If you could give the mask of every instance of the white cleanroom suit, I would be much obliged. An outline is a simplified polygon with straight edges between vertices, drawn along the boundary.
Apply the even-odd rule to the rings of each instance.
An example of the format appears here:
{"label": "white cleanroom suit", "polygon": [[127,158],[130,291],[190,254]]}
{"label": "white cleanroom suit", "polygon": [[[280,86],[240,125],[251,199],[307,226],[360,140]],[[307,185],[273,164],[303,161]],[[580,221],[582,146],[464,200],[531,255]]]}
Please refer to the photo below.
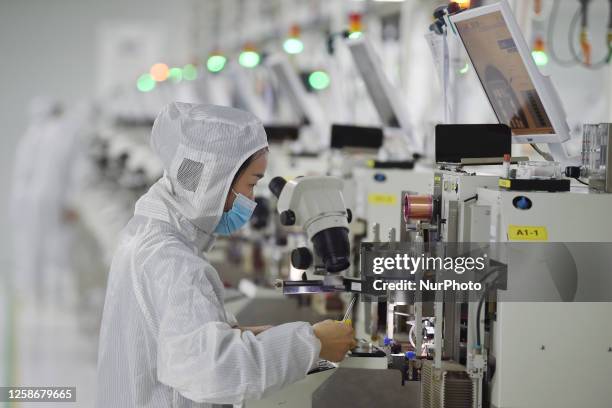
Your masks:
{"label": "white cleanroom suit", "polygon": [[251,114],[230,108],[176,102],[165,106],[153,125],[151,145],[164,164],[164,176],[137,202],[134,216],[122,232],[110,272],[100,338],[98,369],[97,407],[208,407],[214,404],[240,404],[246,399],[256,398],[303,378],[319,357],[320,344],[309,323],[297,322],[273,327],[258,335],[237,328],[235,319],[223,307],[223,283],[205,255],[214,241],[214,231],[222,214],[231,183],[241,164],[254,153],[268,145],[261,122]]}

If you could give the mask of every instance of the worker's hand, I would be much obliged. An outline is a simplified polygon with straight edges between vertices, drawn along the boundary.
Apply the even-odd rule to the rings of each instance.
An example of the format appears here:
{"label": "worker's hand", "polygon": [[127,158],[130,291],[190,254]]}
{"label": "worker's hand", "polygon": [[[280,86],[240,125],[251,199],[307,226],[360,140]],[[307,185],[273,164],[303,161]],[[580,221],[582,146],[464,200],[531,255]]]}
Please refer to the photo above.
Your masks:
{"label": "worker's hand", "polygon": [[330,320],[327,320],[313,325],[314,334],[317,336],[321,343],[320,358],[335,362],[343,360],[347,352],[352,348],[356,346],[356,342],[354,339],[354,331],[352,327],[342,322]]}
{"label": "worker's hand", "polygon": [[244,327],[240,327],[241,331],[249,331],[253,332],[254,335],[257,335],[261,333],[266,330],[270,329],[271,328],[275,326],[269,325],[265,325],[263,326],[254,326]]}

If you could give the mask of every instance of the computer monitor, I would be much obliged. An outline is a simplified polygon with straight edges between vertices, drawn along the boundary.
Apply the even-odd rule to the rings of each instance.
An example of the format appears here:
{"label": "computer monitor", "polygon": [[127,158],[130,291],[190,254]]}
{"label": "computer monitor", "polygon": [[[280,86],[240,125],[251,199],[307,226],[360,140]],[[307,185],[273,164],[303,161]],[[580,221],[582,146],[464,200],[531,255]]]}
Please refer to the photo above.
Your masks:
{"label": "computer monitor", "polygon": [[274,55],[267,59],[266,64],[270,69],[277,80],[282,90],[286,93],[292,108],[300,119],[302,125],[321,125],[326,122],[324,114],[314,101],[309,100],[310,95],[308,95],[297,73],[286,58],[280,55]]}
{"label": "computer monitor", "polygon": [[380,58],[375,52],[367,37],[363,36],[357,39],[348,39],[346,43],[353,59],[356,67],[365,84],[367,90],[382,123],[383,127],[396,128],[400,128],[408,137],[408,141],[413,149],[419,151],[421,146],[417,144],[412,131],[412,125],[409,119],[407,110],[399,96],[396,90],[387,77],[383,69],[383,64]]}
{"label": "computer monitor", "polygon": [[540,73],[532,58],[531,52],[508,3],[504,0],[498,3],[461,12],[449,17],[465,48],[499,122],[508,125],[512,130],[512,143],[549,143],[552,147],[568,140],[570,136],[565,113],[560,100],[550,79]]}

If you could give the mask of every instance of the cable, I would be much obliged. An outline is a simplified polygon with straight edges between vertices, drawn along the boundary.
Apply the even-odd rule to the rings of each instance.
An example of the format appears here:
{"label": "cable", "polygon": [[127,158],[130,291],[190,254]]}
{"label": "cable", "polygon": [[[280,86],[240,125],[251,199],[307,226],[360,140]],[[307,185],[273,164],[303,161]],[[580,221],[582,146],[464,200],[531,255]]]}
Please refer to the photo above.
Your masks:
{"label": "cable", "polygon": [[572,55],[577,64],[585,65],[581,59],[575,47],[574,40],[575,40],[574,35],[577,25],[578,21],[581,16],[581,8],[579,7],[572,18],[568,34],[568,45]]}
{"label": "cable", "polygon": [[[477,346],[480,347],[482,346],[481,338],[480,321],[480,317],[483,305],[487,295],[490,289],[495,287],[492,285],[485,285],[485,288],[481,297],[478,304],[477,313],[477,324],[476,328],[477,336]],[[490,276],[495,273],[498,273],[503,267],[497,267],[490,271],[481,278],[478,283],[483,282]]]}
{"label": "cable", "polygon": [[574,178],[573,179],[584,185],[589,186],[589,183],[585,182],[582,180],[576,177]]}
{"label": "cable", "polygon": [[547,41],[549,45],[550,53],[553,60],[559,65],[565,67],[572,67],[578,65],[578,62],[573,58],[570,60],[562,60],[558,55],[555,50],[553,41],[554,35],[554,29],[555,25],[558,15],[560,3],[561,0],[554,0],[549,18],[550,18],[547,31]]}
{"label": "cable", "polygon": [[541,156],[547,161],[554,161],[554,159],[552,155],[540,149],[535,143],[531,143],[530,146]]}
{"label": "cable", "polygon": [[416,350],[416,346],[415,342],[412,338],[412,337],[414,334],[416,338],[415,332],[416,322],[412,325],[411,324],[411,328],[409,331],[409,341],[413,348]]}
{"label": "cable", "polygon": [[487,295],[489,287],[487,286],[480,299],[479,302],[477,310],[477,327],[476,325],[477,333],[477,346],[480,348],[482,345],[481,341],[480,320],[481,310]]}
{"label": "cable", "polygon": [[581,4],[578,8],[571,21],[568,36],[568,44],[573,57],[577,63],[586,68],[592,70],[597,70],[602,68],[606,65],[608,61],[612,56],[612,49],[607,45],[609,50],[606,56],[600,61],[594,64],[589,65],[584,62],[581,57],[576,48],[575,43],[575,34],[577,25],[579,20],[581,20],[583,24],[588,21],[587,17],[583,15],[583,8]]}
{"label": "cable", "polygon": [[335,44],[334,44],[336,37],[340,37],[345,39],[348,38],[349,34],[350,34],[348,30],[342,30],[344,31],[334,32],[328,32],[326,38],[326,48],[329,55],[333,55],[335,52]]}

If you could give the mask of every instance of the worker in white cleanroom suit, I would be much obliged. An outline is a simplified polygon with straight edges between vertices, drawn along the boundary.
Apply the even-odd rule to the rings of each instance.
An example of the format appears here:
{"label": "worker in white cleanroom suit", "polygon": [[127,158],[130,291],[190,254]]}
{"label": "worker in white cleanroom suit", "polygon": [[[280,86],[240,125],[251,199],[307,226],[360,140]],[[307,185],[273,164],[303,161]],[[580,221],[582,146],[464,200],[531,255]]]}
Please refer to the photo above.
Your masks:
{"label": "worker in white cleanroom suit", "polygon": [[49,180],[45,177],[46,163],[45,157],[47,145],[46,140],[55,137],[59,130],[62,107],[58,101],[38,96],[31,102],[29,108],[29,122],[27,130],[18,143],[15,157],[10,202],[10,217],[13,225],[14,261],[14,280],[19,298],[29,295],[38,300],[43,296],[45,257],[48,252],[46,242],[48,238],[46,235],[50,219],[50,210],[48,203],[54,195],[47,192],[58,185],[48,186]]}
{"label": "worker in white cleanroom suit", "polygon": [[20,297],[31,294],[39,304],[64,303],[76,297],[71,267],[71,258],[73,234],[73,223],[77,217],[74,207],[74,198],[78,191],[84,172],[83,165],[83,132],[91,110],[89,104],[83,103],[64,111],[57,101],[38,98],[31,103],[30,124],[17,149],[11,200],[11,218],[16,222],[13,229],[15,246],[15,279]]}
{"label": "worker in white cleanroom suit", "polygon": [[288,323],[274,327],[240,328],[235,319],[223,306],[223,285],[216,271],[205,257],[216,236],[230,234],[247,222],[254,208],[253,189],[267,167],[267,140],[261,122],[251,114],[231,108],[175,102],[165,107],[156,119],[152,132],[151,145],[164,164],[164,176],[137,202],[134,216],[121,234],[109,277],[100,338],[98,368],[97,407],[207,407],[217,404],[240,404],[247,399],[260,398],[267,392],[279,389],[304,377],[320,357],[339,362],[354,343],[352,328],[340,322],[326,321],[313,325],[303,322]]}

